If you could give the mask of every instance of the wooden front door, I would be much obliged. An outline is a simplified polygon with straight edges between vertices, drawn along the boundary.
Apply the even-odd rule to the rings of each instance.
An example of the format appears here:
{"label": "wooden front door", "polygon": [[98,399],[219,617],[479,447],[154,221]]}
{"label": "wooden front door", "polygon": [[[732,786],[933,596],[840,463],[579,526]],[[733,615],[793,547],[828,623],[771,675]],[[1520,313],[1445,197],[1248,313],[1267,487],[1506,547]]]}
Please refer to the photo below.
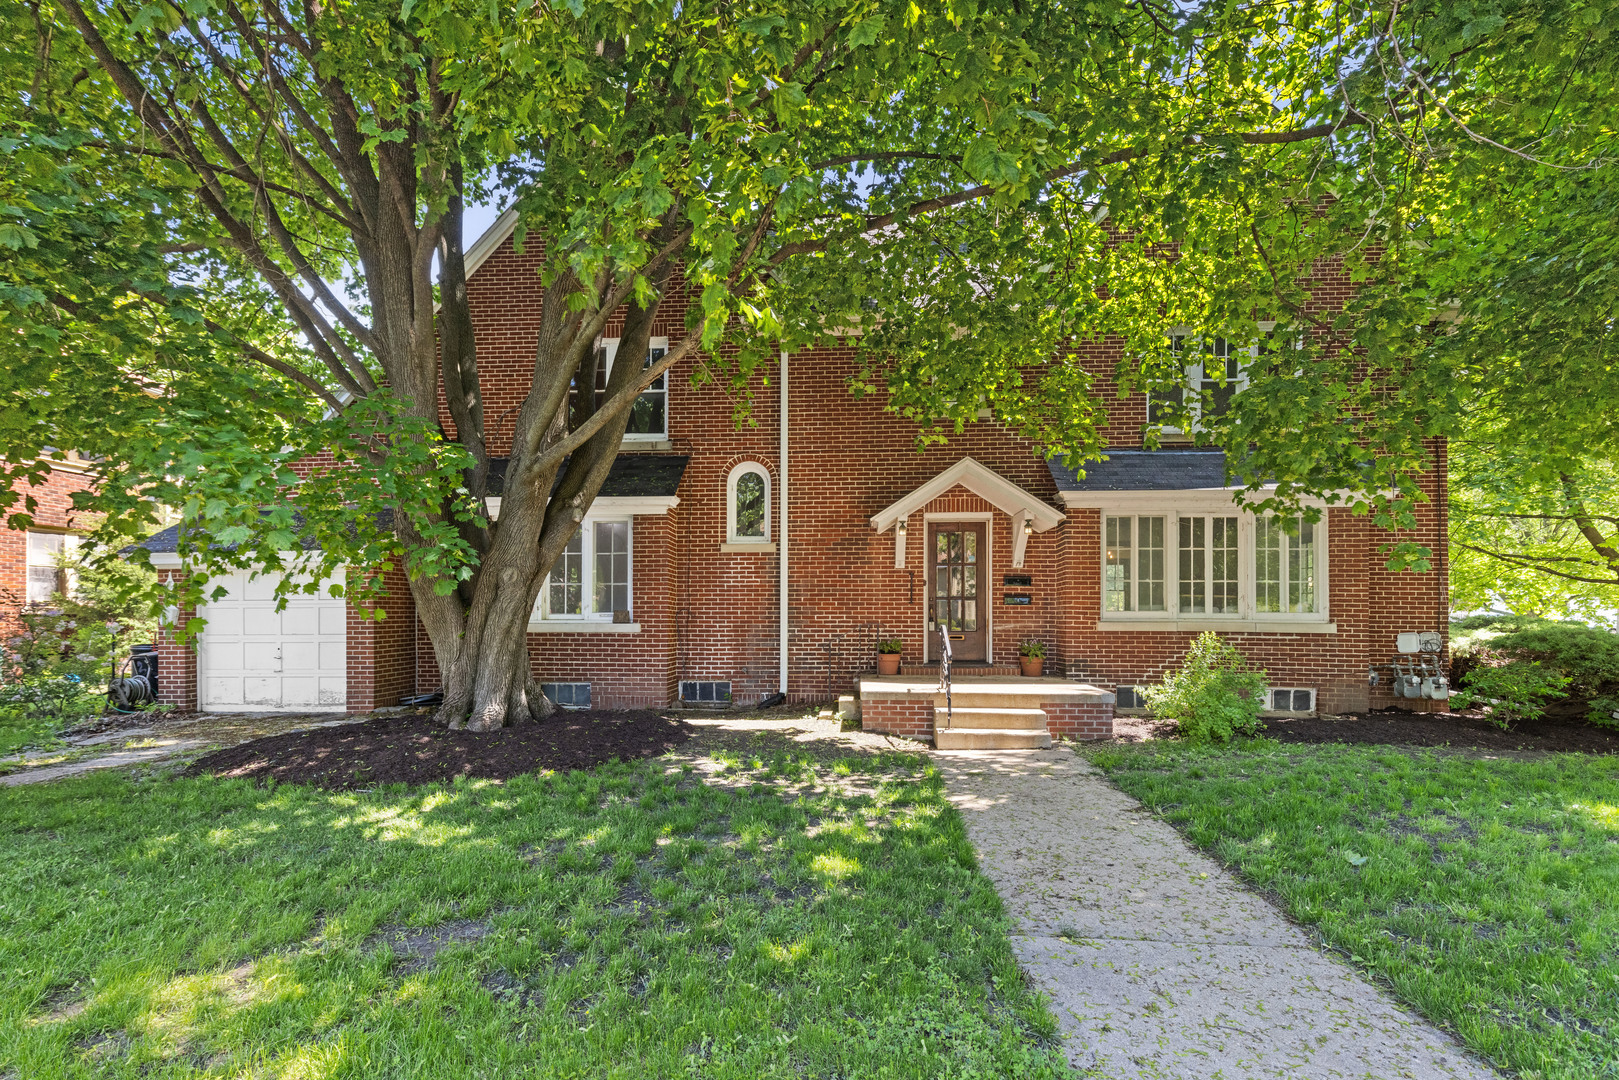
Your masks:
{"label": "wooden front door", "polygon": [[980,522],[946,523],[929,524],[929,572],[931,593],[929,654],[942,659],[938,637],[940,625],[947,627],[954,661],[987,661],[986,526]]}

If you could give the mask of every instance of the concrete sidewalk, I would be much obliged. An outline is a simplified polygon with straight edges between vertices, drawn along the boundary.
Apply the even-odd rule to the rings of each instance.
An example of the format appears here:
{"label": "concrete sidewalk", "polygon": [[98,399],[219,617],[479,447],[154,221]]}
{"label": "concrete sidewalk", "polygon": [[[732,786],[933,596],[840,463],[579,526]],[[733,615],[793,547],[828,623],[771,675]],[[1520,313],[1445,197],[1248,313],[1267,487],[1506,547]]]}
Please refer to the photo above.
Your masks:
{"label": "concrete sidewalk", "polygon": [[1013,939],[1019,963],[1051,1000],[1073,1064],[1114,1080],[1177,1078],[1252,1080],[1260,1078],[1428,1078],[1490,1080],[1499,1074],[1466,1054],[1454,1040],[1393,1001],[1347,965],[1317,948],[1302,931],[1066,748],[1048,750],[939,752],[935,757],[981,861],[1015,920]]}

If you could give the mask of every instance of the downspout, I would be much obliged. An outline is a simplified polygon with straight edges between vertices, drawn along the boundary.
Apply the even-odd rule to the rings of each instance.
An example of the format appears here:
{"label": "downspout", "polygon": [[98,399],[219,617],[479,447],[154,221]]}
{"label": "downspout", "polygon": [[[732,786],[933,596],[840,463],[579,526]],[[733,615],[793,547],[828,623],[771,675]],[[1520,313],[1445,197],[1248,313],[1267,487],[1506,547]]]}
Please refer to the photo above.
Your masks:
{"label": "downspout", "polygon": [[789,448],[789,416],[788,351],[782,350],[780,354],[779,387],[779,430],[778,503],[780,516],[778,533],[779,601],[779,669],[778,692],[785,696],[788,690],[789,611],[788,606],[789,574],[788,482]]}

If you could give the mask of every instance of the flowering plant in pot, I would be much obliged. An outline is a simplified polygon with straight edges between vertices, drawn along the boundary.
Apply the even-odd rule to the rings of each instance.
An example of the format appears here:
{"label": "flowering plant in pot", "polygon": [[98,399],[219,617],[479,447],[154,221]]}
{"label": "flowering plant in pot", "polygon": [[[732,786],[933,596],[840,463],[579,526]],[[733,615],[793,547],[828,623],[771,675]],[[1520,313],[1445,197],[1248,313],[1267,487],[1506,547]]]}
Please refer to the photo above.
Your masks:
{"label": "flowering plant in pot", "polygon": [[899,673],[903,644],[901,638],[880,638],[877,644],[878,675],[895,675]]}
{"label": "flowering plant in pot", "polygon": [[1026,677],[1037,677],[1043,674],[1043,665],[1046,654],[1046,646],[1040,641],[1031,639],[1020,643],[1019,654],[1021,674]]}

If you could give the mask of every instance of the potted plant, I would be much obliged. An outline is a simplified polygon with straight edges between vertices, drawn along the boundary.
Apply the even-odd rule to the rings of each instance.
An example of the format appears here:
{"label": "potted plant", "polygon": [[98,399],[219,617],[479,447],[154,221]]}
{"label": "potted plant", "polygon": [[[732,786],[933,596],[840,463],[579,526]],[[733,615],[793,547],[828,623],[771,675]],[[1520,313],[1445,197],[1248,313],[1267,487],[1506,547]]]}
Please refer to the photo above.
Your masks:
{"label": "potted plant", "polygon": [[1024,677],[1038,677],[1042,675],[1044,659],[1046,655],[1046,647],[1041,641],[1031,639],[1023,641],[1019,648],[1019,654],[1021,673]]}
{"label": "potted plant", "polygon": [[897,675],[900,669],[903,646],[901,639],[895,637],[878,639],[877,647],[878,675]]}

